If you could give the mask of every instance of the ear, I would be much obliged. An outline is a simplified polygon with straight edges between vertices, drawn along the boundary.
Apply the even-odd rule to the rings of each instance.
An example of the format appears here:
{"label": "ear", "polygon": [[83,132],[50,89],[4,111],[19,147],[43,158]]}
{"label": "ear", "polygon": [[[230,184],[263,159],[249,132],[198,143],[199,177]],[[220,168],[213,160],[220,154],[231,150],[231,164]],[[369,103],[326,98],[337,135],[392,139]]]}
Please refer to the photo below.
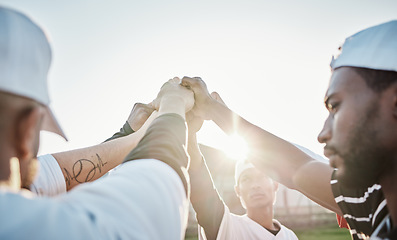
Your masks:
{"label": "ear", "polygon": [[39,138],[39,134],[43,117],[43,110],[39,107],[34,107],[31,109],[29,109],[22,113],[16,122],[16,142],[15,144],[19,160],[32,159],[36,153],[38,146],[36,146],[38,141],[36,140]]}
{"label": "ear", "polygon": [[235,185],[234,188],[235,192],[238,198],[239,196],[240,198],[240,190],[238,185]]}

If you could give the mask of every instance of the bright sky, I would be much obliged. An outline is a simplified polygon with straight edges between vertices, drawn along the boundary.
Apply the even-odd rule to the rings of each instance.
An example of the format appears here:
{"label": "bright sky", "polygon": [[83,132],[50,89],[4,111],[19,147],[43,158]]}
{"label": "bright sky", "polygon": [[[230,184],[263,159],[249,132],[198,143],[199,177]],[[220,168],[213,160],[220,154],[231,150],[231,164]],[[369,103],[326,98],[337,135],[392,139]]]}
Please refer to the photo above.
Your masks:
{"label": "bright sky", "polygon": [[[322,102],[330,75],[329,63],[338,46],[350,35],[367,27],[397,18],[397,0],[344,0],[322,1],[312,0],[256,1],[212,0],[158,1],[152,0],[142,1],[120,0],[113,1],[83,0],[58,1],[42,0],[0,0],[0,4],[21,10],[30,15],[47,30],[52,40],[53,62],[49,77],[51,105],[70,142],[65,142],[62,138],[50,133],[42,133],[40,154],[50,153],[88,146],[101,142],[110,136],[122,126],[135,102],[150,102],[155,96],[163,83],[174,76],[199,76],[206,81],[209,90],[218,92],[230,108],[251,122],[287,140],[300,144],[321,154],[323,148],[316,140],[327,114]],[[199,142],[216,147],[225,141],[225,135],[212,123],[206,123],[199,135]]]}

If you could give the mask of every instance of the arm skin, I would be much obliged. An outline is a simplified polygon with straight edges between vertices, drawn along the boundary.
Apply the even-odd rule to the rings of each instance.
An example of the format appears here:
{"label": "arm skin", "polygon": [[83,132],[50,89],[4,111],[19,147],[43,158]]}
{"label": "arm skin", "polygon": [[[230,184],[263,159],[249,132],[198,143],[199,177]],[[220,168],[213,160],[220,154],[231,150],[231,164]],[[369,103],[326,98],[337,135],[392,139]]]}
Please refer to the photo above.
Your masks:
{"label": "arm skin", "polygon": [[[89,147],[63,152],[52,154],[57,161],[64,175],[66,184],[67,191],[71,190],[74,187],[81,183],[92,181],[96,180],[115,167],[122,163],[124,159],[131,150],[136,147],[146,131],[151,122],[156,118],[158,112],[154,112],[138,131],[126,136],[117,135],[115,139],[116,134],[104,143]],[[149,115],[147,115],[145,120],[146,120]]]}
{"label": "arm skin", "polygon": [[197,220],[200,226],[203,227],[206,236],[208,240],[216,240],[224,213],[224,204],[214,185],[209,171],[202,155],[199,149],[196,138],[196,133],[191,133],[189,124],[188,145],[188,153],[190,156],[190,166],[188,172],[190,177],[191,187],[191,193],[190,200],[195,211]]}
{"label": "arm skin", "polygon": [[142,159],[156,159],[162,161],[170,166],[177,172],[181,179],[185,188],[188,198],[190,193],[189,180],[186,170],[189,164],[188,157],[186,153],[186,132],[185,113],[191,109],[194,103],[193,92],[181,86],[174,78],[166,83],[162,88],[154,103],[154,107],[159,108],[158,116],[149,127],[144,136],[137,146],[127,156],[123,162]]}
{"label": "arm skin", "polygon": [[[57,161],[65,178],[66,186],[67,191],[82,183],[96,180],[102,176],[107,172],[122,163],[124,159],[131,150],[135,148],[145,133],[151,122],[159,115],[155,114],[148,119],[149,115],[154,111],[154,107],[153,103],[147,104],[138,103],[134,105],[127,121],[118,133],[115,134],[104,143],[90,147],[64,152],[52,154]],[[191,108],[193,104],[193,98],[189,99],[186,94],[193,96],[192,92],[178,85],[180,81],[178,78],[174,78],[164,85],[155,101],[156,107],[162,111],[158,114],[171,113],[177,113],[185,119],[185,105],[182,106],[178,103],[184,103]],[[179,93],[184,90],[186,96]],[[133,131],[139,129],[136,133]]]}
{"label": "arm skin", "polygon": [[342,213],[335,201],[332,192],[330,182],[332,173],[334,169],[328,165],[313,159],[309,156],[290,143],[250,123],[237,114],[232,111],[224,104],[211,97],[204,82],[199,78],[194,78],[184,77],[181,84],[192,89],[195,94],[195,106],[193,110],[197,116],[201,116],[205,119],[214,121],[225,133],[229,134],[236,133],[243,137],[247,142],[251,152],[248,158],[254,165],[276,180],[289,188],[297,190],[301,192],[314,201],[326,208],[342,216]]}
{"label": "arm skin", "polygon": [[120,130],[120,131],[116,133],[110,138],[106,140],[105,141],[105,142],[134,133],[135,131],[140,129],[141,127],[152,113],[154,109],[151,104],[135,103],[126,122]]}

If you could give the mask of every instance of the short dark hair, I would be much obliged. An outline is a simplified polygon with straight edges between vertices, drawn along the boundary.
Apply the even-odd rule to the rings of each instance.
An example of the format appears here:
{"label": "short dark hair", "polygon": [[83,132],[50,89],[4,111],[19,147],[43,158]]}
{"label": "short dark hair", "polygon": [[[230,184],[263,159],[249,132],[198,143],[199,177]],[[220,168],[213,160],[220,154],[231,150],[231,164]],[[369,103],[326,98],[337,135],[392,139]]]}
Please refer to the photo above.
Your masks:
{"label": "short dark hair", "polygon": [[378,93],[380,93],[387,89],[389,87],[394,83],[397,82],[397,72],[395,71],[376,70],[372,69],[355,67],[351,67],[353,70],[363,78],[369,88]]}

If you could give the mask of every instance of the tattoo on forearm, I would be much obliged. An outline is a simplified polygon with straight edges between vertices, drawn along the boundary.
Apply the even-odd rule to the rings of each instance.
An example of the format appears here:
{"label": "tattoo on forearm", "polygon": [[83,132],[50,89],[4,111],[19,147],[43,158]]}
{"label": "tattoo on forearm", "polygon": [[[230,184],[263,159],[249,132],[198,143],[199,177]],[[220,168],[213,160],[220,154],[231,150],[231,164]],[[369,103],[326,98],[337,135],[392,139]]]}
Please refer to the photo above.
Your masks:
{"label": "tattoo on forearm", "polygon": [[97,154],[96,153],[97,160],[97,164],[92,161],[88,159],[80,159],[76,161],[73,165],[71,172],[71,173],[65,168],[63,168],[65,173],[65,181],[68,186],[70,186],[73,180],[79,183],[82,183],[91,181],[95,176],[98,170],[100,174],[102,171],[102,167],[104,167],[107,163],[108,162],[103,162],[99,155]]}

